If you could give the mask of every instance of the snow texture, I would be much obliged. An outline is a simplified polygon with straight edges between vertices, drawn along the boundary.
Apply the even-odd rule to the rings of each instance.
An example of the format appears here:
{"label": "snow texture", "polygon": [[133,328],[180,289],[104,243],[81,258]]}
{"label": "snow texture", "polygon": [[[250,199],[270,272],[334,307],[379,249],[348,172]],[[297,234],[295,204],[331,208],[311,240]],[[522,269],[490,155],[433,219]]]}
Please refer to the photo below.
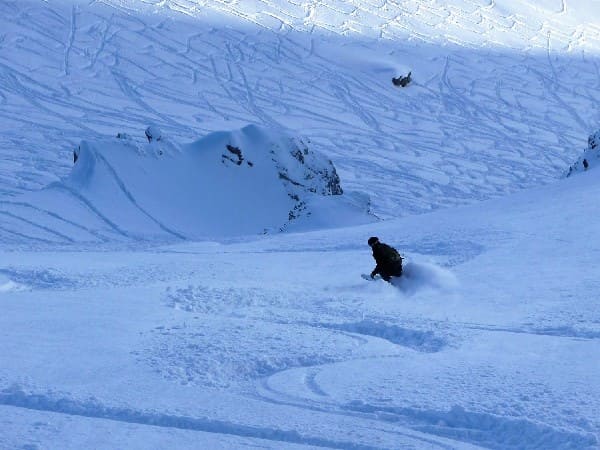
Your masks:
{"label": "snow texture", "polygon": [[[4,0],[0,10],[0,449],[228,449],[251,448],[294,449],[600,449],[600,276],[598,231],[600,179],[596,170],[600,121],[600,4],[594,0],[232,0]],[[404,276],[391,283],[361,279],[375,266],[366,239],[376,235],[405,255]],[[411,72],[412,82],[400,89],[391,80]],[[563,173],[579,156],[573,177]]]}

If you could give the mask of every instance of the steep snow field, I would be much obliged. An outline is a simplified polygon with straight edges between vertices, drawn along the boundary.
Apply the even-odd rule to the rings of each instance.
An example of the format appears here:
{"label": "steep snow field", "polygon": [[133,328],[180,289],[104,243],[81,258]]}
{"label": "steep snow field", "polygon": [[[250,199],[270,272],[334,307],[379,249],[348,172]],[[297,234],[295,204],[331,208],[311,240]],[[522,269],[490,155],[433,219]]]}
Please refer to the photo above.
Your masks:
{"label": "steep snow field", "polygon": [[[588,135],[600,124],[599,5],[593,0],[497,1],[484,0],[426,1],[245,1],[111,0],[89,2],[21,0],[0,2],[0,151],[4,162],[0,171],[0,193],[14,194],[44,186],[69,173],[72,151],[82,139],[104,139],[122,132],[141,137],[147,124],[156,123],[177,142],[189,142],[209,132],[238,129],[250,123],[276,128],[288,127],[294,136],[306,136],[335,163],[346,189],[372,194],[374,212],[382,217],[398,217],[443,206],[464,204],[552,181],[580,154]],[[391,78],[412,71],[413,83],[408,90],[393,87]]]}
{"label": "steep snow field", "polygon": [[[0,0],[0,449],[327,448],[352,449],[600,449],[600,306],[599,171],[595,167],[561,178],[586,148],[588,135],[600,129],[600,5],[595,1],[406,0],[236,1],[142,0],[60,1]],[[375,234],[405,255],[405,274],[395,285],[360,278],[374,266],[366,240]],[[163,130],[165,140],[145,144],[144,129],[152,123]],[[341,179],[341,193],[332,178],[321,179],[303,161],[332,175],[329,157]],[[395,88],[390,79],[412,71],[413,81],[407,88]]]}

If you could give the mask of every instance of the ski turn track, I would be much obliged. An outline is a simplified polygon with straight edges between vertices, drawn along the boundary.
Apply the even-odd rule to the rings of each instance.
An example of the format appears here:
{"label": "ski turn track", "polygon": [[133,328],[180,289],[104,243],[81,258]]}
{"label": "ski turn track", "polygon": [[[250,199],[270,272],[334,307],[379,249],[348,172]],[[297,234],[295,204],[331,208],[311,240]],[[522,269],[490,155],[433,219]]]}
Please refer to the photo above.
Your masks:
{"label": "ski turn track", "polygon": [[278,442],[294,443],[319,447],[355,450],[374,450],[379,448],[350,442],[330,440],[316,437],[304,436],[295,431],[254,427],[204,418],[197,418],[150,411],[139,411],[131,408],[107,406],[94,401],[79,401],[64,397],[58,397],[40,394],[28,393],[14,387],[0,391],[0,405],[9,406],[47,412],[145,425],[199,431],[245,437],[249,437]]}

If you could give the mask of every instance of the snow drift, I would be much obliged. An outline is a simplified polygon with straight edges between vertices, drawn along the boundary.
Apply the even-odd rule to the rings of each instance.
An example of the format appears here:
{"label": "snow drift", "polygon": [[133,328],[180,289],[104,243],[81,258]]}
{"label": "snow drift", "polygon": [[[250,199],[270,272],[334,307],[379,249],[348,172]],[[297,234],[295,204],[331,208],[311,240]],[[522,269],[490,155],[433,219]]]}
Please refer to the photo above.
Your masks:
{"label": "snow drift", "polygon": [[309,142],[293,138],[282,132],[249,125],[240,130],[212,133],[190,144],[180,145],[163,136],[145,143],[120,133],[117,138],[94,142],[83,141],[74,154],[74,168],[68,177],[36,193],[26,194],[16,202],[3,202],[0,206],[4,215],[14,222],[9,230],[35,239],[54,242],[68,241],[109,240],[114,238],[155,239],[196,239],[245,235],[290,229],[304,229],[365,223],[374,219],[368,213],[368,197],[357,194],[344,194],[336,170],[331,161],[308,147]]}

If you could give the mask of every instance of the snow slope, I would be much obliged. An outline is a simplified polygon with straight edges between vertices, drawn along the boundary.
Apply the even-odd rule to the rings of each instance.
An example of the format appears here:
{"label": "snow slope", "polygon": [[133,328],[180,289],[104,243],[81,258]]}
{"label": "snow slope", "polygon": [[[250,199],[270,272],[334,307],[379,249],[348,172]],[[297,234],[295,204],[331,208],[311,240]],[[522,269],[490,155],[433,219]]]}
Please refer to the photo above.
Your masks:
{"label": "snow slope", "polygon": [[[6,0],[0,8],[0,449],[290,448],[389,449],[600,449],[600,342],[598,204],[600,181],[596,169],[560,180],[600,121],[598,2],[590,0],[499,1],[460,0],[276,1],[148,0],[58,1]],[[360,192],[334,212],[327,203],[339,196],[312,197],[306,205],[320,216],[293,221],[292,233],[256,234],[264,225],[280,227],[293,204],[280,164],[270,165],[257,142],[272,142],[276,134],[248,140],[248,130],[285,130],[289,136],[307,136],[313,150],[332,159],[346,192]],[[366,241],[375,234],[405,255],[405,275],[396,286],[360,278],[374,266]],[[213,213],[210,200],[224,200],[217,175],[244,169],[233,185],[245,198],[228,200],[246,213],[247,224],[232,213],[214,222],[180,212],[200,202]],[[355,208],[370,195],[374,213],[389,220],[357,225]],[[142,130],[152,122],[164,130],[165,142],[141,145]],[[391,77],[412,70],[414,82],[405,89],[393,88]],[[200,159],[211,181],[208,186],[193,178]],[[245,159],[223,149],[226,143],[240,149]],[[260,168],[262,186],[249,174]],[[350,226],[329,228],[339,218]],[[125,132],[133,140],[113,138]],[[73,150],[80,158],[73,168]]]}
{"label": "snow slope", "polygon": [[[0,381],[0,448],[241,448],[401,448],[590,449],[600,447],[600,366],[598,362],[600,311],[597,302],[599,272],[597,226],[600,181],[593,171],[544,187],[476,205],[350,228],[259,237],[236,243],[189,243],[135,250],[80,251],[77,245],[68,250],[2,252]],[[372,233],[397,246],[407,256],[406,275],[398,287],[359,278],[373,265],[365,240]]]}
{"label": "snow slope", "polygon": [[[96,2],[15,0],[0,2],[0,153],[0,193],[14,195],[42,187],[69,174],[72,151],[83,140],[102,140],[121,132],[135,136],[150,123],[155,123],[177,142],[187,142],[214,131],[238,129],[250,123],[273,128],[285,128],[311,139],[316,149],[332,159],[347,190],[365,192],[373,198],[373,212],[381,217],[396,217],[475,201],[556,180],[573,161],[590,133],[598,128],[600,34],[597,2],[590,0],[500,1],[327,1],[169,1],[111,0]],[[394,87],[390,79],[411,70],[414,82],[407,90]]]}

